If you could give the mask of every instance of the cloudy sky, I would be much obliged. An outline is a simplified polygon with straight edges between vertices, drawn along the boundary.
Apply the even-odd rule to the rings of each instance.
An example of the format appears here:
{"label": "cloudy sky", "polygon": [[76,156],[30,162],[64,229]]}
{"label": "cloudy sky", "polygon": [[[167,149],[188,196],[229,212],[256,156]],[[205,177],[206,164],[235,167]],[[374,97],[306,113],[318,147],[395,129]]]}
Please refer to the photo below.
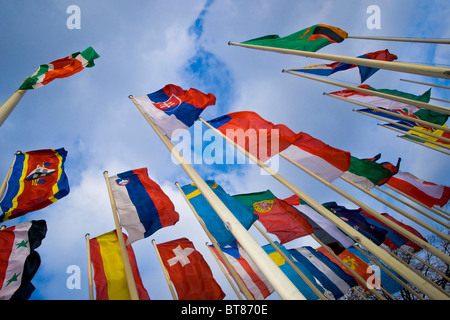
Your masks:
{"label": "cloudy sky", "polygon": [[[181,218],[175,226],[159,230],[152,236],[133,244],[143,282],[152,299],[172,299],[150,240],[154,238],[159,243],[183,237],[189,238],[209,263],[217,280],[230,299],[236,298],[205,246],[208,240],[175,186],[176,181],[183,185],[191,182],[180,166],[172,162],[170,154],[128,97],[151,93],[170,83],[215,94],[218,102],[203,112],[202,117],[207,120],[231,112],[245,110],[255,111],[268,120],[286,125],[296,132],[303,131],[337,148],[349,151],[356,157],[365,158],[381,153],[381,160],[393,162],[402,157],[401,170],[411,172],[422,179],[450,186],[447,155],[396,138],[397,133],[377,126],[377,120],[352,112],[353,105],[321,95],[340,88],[282,73],[281,69],[298,68],[324,61],[228,46],[228,41],[239,42],[269,34],[286,35],[319,23],[337,26],[352,35],[432,38],[450,38],[449,23],[450,5],[445,1],[302,1],[286,0],[276,1],[196,0],[138,1],[18,0],[3,1],[0,13],[0,72],[0,102],[5,101],[38,66],[92,46],[100,55],[95,66],[69,78],[57,80],[44,87],[28,92],[0,129],[0,179],[4,178],[16,152],[63,147],[68,151],[66,168],[71,190],[68,196],[44,209],[5,223],[9,226],[32,219],[46,219],[49,232],[38,250],[42,260],[41,266],[32,282],[37,288],[30,299],[88,299],[88,287],[85,234],[97,236],[113,229],[114,225],[103,172],[107,170],[110,175],[137,168],[147,167],[151,179],[155,180],[171,198]],[[325,47],[320,52],[356,56],[369,52],[386,49],[398,56],[398,61],[448,66],[449,46],[347,39],[343,42]],[[198,163],[193,166],[206,179],[213,179],[231,194],[270,190],[280,198],[291,196],[291,192],[271,177],[262,175],[255,164],[212,165]],[[350,208],[355,206],[281,158],[279,173],[319,202],[335,201]],[[422,94],[428,87],[401,81],[400,78],[449,85],[449,81],[381,70],[365,82],[376,88],[396,89],[416,94]],[[335,181],[336,185],[380,212],[387,212],[427,234],[423,229],[341,181]],[[375,3],[381,10],[381,29],[368,29],[366,22],[370,15],[365,10]],[[81,271],[81,289],[69,289],[66,285],[70,265],[79,266]],[[66,23],[71,14],[65,11],[71,4],[80,7],[81,29],[69,29]],[[335,80],[354,85],[360,85],[357,68],[332,75]],[[449,100],[450,96],[444,89],[432,88],[432,97]],[[288,244],[288,248],[315,244],[305,237]],[[262,245],[266,243],[253,228],[249,230]],[[203,129],[198,122],[189,132],[199,132]],[[202,147],[196,146],[196,152],[201,155]],[[278,299],[276,292],[269,298]],[[204,138],[203,147],[210,142]]]}

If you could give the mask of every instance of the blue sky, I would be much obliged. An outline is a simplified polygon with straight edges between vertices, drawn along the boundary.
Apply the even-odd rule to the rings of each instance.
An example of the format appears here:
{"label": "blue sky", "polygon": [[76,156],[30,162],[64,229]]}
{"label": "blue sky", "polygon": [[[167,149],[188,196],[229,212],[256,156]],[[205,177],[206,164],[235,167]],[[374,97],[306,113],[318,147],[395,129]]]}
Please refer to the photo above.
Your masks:
{"label": "blue sky", "polygon": [[[177,225],[160,230],[150,237],[133,244],[144,285],[152,299],[171,299],[151,243],[152,237],[161,242],[188,237],[209,263],[217,280],[230,299],[236,298],[204,244],[208,240],[173,183],[177,181],[182,185],[192,183],[181,168],[170,160],[170,154],[128,98],[128,94],[143,95],[155,91],[170,83],[215,94],[218,102],[203,112],[203,119],[211,119],[227,113],[244,110],[255,111],[268,120],[286,125],[296,132],[303,131],[337,148],[349,151],[356,157],[365,158],[381,153],[381,160],[393,162],[402,157],[401,169],[428,181],[450,186],[447,156],[396,138],[396,134],[376,125],[377,120],[352,112],[353,106],[322,95],[340,88],[281,73],[282,69],[296,68],[325,62],[318,60],[228,46],[228,41],[238,42],[269,34],[286,35],[318,23],[340,27],[351,35],[450,38],[448,1],[321,1],[317,2],[285,0],[277,1],[103,1],[4,1],[0,15],[1,40],[0,45],[0,101],[5,101],[38,66],[92,46],[100,55],[95,66],[69,78],[57,80],[44,87],[28,92],[0,129],[0,180],[5,176],[15,152],[64,147],[68,152],[66,168],[71,190],[69,195],[51,206],[4,224],[9,226],[31,219],[46,219],[48,226],[47,236],[39,248],[42,264],[33,281],[36,289],[30,299],[88,299],[85,233],[93,237],[112,230],[114,226],[103,171],[114,174],[136,168],[147,167],[150,175],[172,199],[181,218]],[[448,66],[449,46],[346,39],[343,43],[326,46],[321,52],[355,56],[387,48],[399,57],[398,61]],[[203,163],[193,165],[205,179],[213,179],[231,194],[270,190],[280,198],[290,196],[291,192],[269,176],[261,175],[256,165],[207,165]],[[280,158],[280,173],[319,202],[335,201],[350,208],[355,206]],[[448,85],[450,81],[381,70],[365,82],[376,88],[396,89],[416,94],[422,94],[429,87],[398,81],[402,78]],[[408,224],[415,225],[340,180],[336,185],[380,212],[387,212]],[[381,8],[381,29],[368,29],[366,8],[374,3]],[[77,264],[81,269],[81,289],[68,290],[66,268]],[[81,11],[81,29],[68,29],[66,8],[77,4]],[[359,85],[359,74],[355,68],[332,76],[335,80],[354,85]],[[432,88],[432,98],[450,99],[446,90]],[[287,248],[313,244],[309,238],[303,238],[288,244]],[[262,245],[267,244],[254,229],[249,230]],[[203,130],[198,122],[189,132]]]}

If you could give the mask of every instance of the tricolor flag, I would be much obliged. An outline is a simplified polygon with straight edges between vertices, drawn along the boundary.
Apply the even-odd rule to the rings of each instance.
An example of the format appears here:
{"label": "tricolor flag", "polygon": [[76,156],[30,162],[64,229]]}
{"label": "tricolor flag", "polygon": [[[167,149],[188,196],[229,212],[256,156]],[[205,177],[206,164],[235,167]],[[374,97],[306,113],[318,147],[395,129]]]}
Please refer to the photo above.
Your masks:
{"label": "tricolor flag", "polygon": [[[291,69],[291,71],[301,72],[308,73],[325,76],[328,76],[336,72],[358,67],[361,79],[361,83],[365,82],[369,77],[379,70],[379,69],[371,67],[361,66],[353,64],[339,62],[335,62],[330,64],[325,64],[313,65],[298,69]],[[391,54],[387,49],[374,52],[367,53],[358,57],[356,58],[371,59],[386,61],[392,61],[397,59],[397,55]]]}
{"label": "tricolor flag", "polygon": [[0,232],[0,300],[25,300],[29,298],[34,290],[34,286],[30,282],[39,268],[41,260],[39,254],[34,250],[39,246],[46,235],[47,229],[46,220],[33,221],[26,222],[1,230]]}
{"label": "tricolor flag", "polygon": [[306,51],[314,52],[332,43],[339,43],[348,37],[348,33],[336,27],[323,24],[317,24],[284,37],[280,37],[279,35],[269,35],[241,42],[247,44],[281,48]]}
{"label": "tricolor flag", "polygon": [[319,140],[314,138],[306,133],[301,132],[293,144],[283,151],[283,154],[295,162],[303,166],[314,173],[318,175],[327,181],[332,182],[349,169],[351,161],[351,156],[350,152],[345,151],[332,147],[325,143]]}
{"label": "tricolor flag", "polygon": [[[271,294],[275,290],[270,283],[262,273],[258,267],[238,242],[235,246],[226,246],[221,249],[226,257],[249,291],[255,300],[263,300]],[[210,245],[214,253],[218,258],[223,263],[214,246]]]}
{"label": "tricolor flag", "polygon": [[[224,223],[214,210],[200,191],[194,184],[189,184],[181,187],[182,191],[193,206],[198,214],[202,219],[209,230],[221,247],[228,245],[236,241],[236,239],[230,231],[226,229]],[[206,183],[246,229],[249,229],[258,218],[246,205],[238,201],[225,192],[222,187],[218,185],[212,180],[207,180]]]}
{"label": "tricolor flag", "polygon": [[247,194],[234,195],[233,198],[247,205],[259,217],[258,221],[262,223],[268,232],[275,234],[282,244],[286,243],[298,238],[309,235],[314,231],[313,226],[294,208],[283,200],[279,199],[269,190],[265,191]]}
{"label": "tricolor flag", "polygon": [[120,219],[120,223],[128,232],[127,246],[137,240],[145,238],[149,236],[161,228],[173,225],[179,220],[179,215],[175,210],[173,203],[169,198],[162,190],[158,184],[151,180],[148,176],[147,168],[143,168],[128,171],[109,177],[109,180],[117,209]]}
{"label": "tricolor flag", "polygon": [[388,185],[405,194],[412,197],[422,203],[429,207],[436,205],[442,207],[450,200],[450,188],[444,185],[440,185],[420,179],[409,172],[399,172],[387,182]]}
{"label": "tricolor flag", "polygon": [[179,300],[221,300],[226,296],[214,278],[210,268],[200,252],[196,250],[192,242],[185,238],[177,239],[156,245],[164,265],[168,272],[171,281],[175,287],[177,294]]}
{"label": "tricolor flag", "polygon": [[[450,133],[446,131],[440,129],[436,129],[429,127],[417,126],[414,122],[402,120],[397,123],[408,126],[412,129],[406,128],[398,126],[395,124],[384,124],[388,127],[392,127],[405,132],[409,133],[409,135],[402,135],[401,137],[422,143],[426,145],[432,146],[438,148],[442,146],[435,144],[431,142],[436,142],[445,145],[450,146],[449,142],[438,138],[441,137],[445,138],[450,139]],[[423,133],[430,133],[435,135],[439,137],[436,137],[432,137]],[[447,124],[443,124],[444,127],[448,128]],[[417,131],[411,130],[411,129],[419,130]]]}
{"label": "tricolor flag", "polygon": [[337,265],[329,259],[322,253],[313,249],[312,247],[306,246],[301,248],[291,249],[288,250],[292,257],[310,271],[319,281],[324,288],[332,292],[335,299],[339,299],[352,287],[358,286],[356,280],[351,276],[346,273]]}
{"label": "tricolor flag", "polygon": [[[124,265],[117,235],[116,229],[89,240],[90,244],[91,261],[94,269],[94,277],[96,296],[96,300],[129,300],[131,299]],[[132,246],[128,245],[126,248],[137,290],[138,294],[140,300],[150,300],[149,295],[143,285]],[[127,236],[123,234],[125,241]]]}
{"label": "tricolor flag", "polygon": [[218,130],[261,161],[264,162],[273,156],[284,150],[292,144],[299,136],[286,126],[282,124],[274,124],[264,119],[255,112],[245,111],[241,111],[228,114],[209,121],[209,124]]}
{"label": "tricolor flag", "polygon": [[197,120],[204,109],[210,105],[214,105],[216,101],[216,97],[211,93],[206,94],[196,89],[192,88],[188,90],[184,90],[180,87],[172,84],[169,84],[159,90],[148,95],[133,97],[136,101],[154,121],[158,126],[170,139],[179,133],[179,132],[188,128]]}
{"label": "tricolor flag", "polygon": [[74,53],[64,58],[56,60],[47,64],[41,65],[39,67],[31,76],[25,79],[19,88],[19,90],[26,90],[38,88],[58,78],[65,78],[77,73],[86,68],[94,67],[94,59],[98,58],[99,56],[92,47],[89,47],[81,52]]}
{"label": "tricolor flag", "polygon": [[64,165],[67,155],[67,151],[63,148],[54,150],[52,149],[47,149],[16,153],[12,171],[7,183],[7,188],[0,203],[0,221],[4,221],[18,217],[30,212],[41,209],[53,203],[67,195],[70,191],[67,177],[64,170]]}

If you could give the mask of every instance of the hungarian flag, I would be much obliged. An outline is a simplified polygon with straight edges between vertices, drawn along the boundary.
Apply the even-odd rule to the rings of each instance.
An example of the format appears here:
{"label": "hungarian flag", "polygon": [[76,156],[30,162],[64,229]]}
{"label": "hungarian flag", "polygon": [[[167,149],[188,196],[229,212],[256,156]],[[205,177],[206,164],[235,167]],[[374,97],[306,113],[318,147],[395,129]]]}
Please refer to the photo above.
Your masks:
{"label": "hungarian flag", "polygon": [[[197,187],[193,184],[189,184],[181,187],[183,192],[198,214],[202,219],[209,230],[221,247],[228,245],[236,241],[236,240],[232,233],[225,227],[224,223]],[[223,188],[211,180],[207,180],[206,183],[246,229],[249,229],[258,218],[246,205],[238,201],[223,190]]]}
{"label": "hungarian flag", "polygon": [[174,225],[179,219],[179,215],[175,210],[174,205],[167,195],[163,191],[158,184],[151,180],[148,175],[147,168],[143,168],[128,171],[109,177],[110,184],[117,209],[120,219],[120,223],[128,232],[127,246],[137,240],[145,238],[149,236],[161,228]]}
{"label": "hungarian flag", "polygon": [[298,135],[286,126],[282,124],[274,124],[264,119],[255,112],[245,111],[241,111],[228,114],[209,121],[209,124],[218,130],[261,161],[264,162],[273,156],[286,149],[297,139]]}
{"label": "hungarian flag", "polygon": [[351,156],[350,152],[344,151],[330,146],[320,140],[314,138],[306,133],[301,132],[293,144],[283,151],[283,154],[295,162],[301,165],[331,183],[349,169],[351,160]]}
{"label": "hungarian flag", "polygon": [[[317,75],[328,76],[336,72],[346,70],[353,68],[358,67],[361,79],[361,83],[365,82],[369,77],[379,70],[379,69],[371,67],[361,66],[353,64],[339,62],[335,62],[330,64],[325,64],[313,65],[298,69],[290,69],[294,71],[315,74]],[[367,53],[358,57],[356,58],[371,59],[386,61],[392,61],[397,59],[397,55],[391,54],[387,49],[374,52]]]}
{"label": "hungarian flag", "polygon": [[450,199],[450,187],[445,186],[422,180],[408,172],[402,172],[400,171],[387,182],[388,185],[405,194],[415,199],[429,207],[436,206],[444,207]]}
{"label": "hungarian flag", "polygon": [[67,195],[70,191],[67,177],[64,170],[64,165],[67,155],[67,151],[63,148],[54,150],[52,149],[47,149],[25,152],[20,152],[16,153],[12,171],[7,183],[7,188],[0,203],[0,221],[4,221],[18,217],[30,212],[41,209],[53,203]]}
{"label": "hungarian flag", "polygon": [[158,126],[170,139],[182,131],[188,129],[195,122],[206,107],[214,105],[216,101],[216,97],[211,93],[206,94],[196,89],[192,88],[185,90],[178,86],[172,84],[168,84],[160,90],[146,95],[134,97],[136,101],[153,120]]}
{"label": "hungarian flag", "polygon": [[34,290],[34,286],[30,282],[39,268],[41,260],[39,254],[34,250],[39,246],[46,235],[47,229],[46,220],[41,220],[35,221],[33,220],[1,230],[0,231],[0,300],[25,300],[29,298]]}
{"label": "hungarian flag", "polygon": [[74,53],[64,58],[56,60],[47,64],[41,65],[39,67],[31,76],[26,78],[19,88],[19,90],[26,90],[38,88],[58,78],[65,78],[77,73],[86,68],[94,67],[94,59],[98,58],[99,56],[92,47],[89,47],[81,52]]}
{"label": "hungarian flag", "polygon": [[283,200],[279,199],[269,190],[266,191],[232,196],[234,199],[247,205],[259,217],[258,221],[262,223],[268,232],[276,235],[282,244],[286,243],[298,238],[309,235],[314,231],[313,226],[294,208]]}
{"label": "hungarian flag", "polygon": [[[228,246],[221,248],[225,256],[228,260],[255,300],[263,300],[271,294],[275,290],[270,283],[244,249],[238,243],[234,246]],[[222,258],[218,254],[214,246],[210,245],[214,253],[223,264]]]}
{"label": "hungarian flag", "polygon": [[[128,284],[123,261],[116,230],[113,230],[89,240],[90,244],[91,261],[94,269],[94,277],[96,296],[96,300],[130,300],[131,298],[129,291]],[[130,244],[126,248],[138,294],[140,300],[150,300],[149,296],[143,285],[139,272],[134,252]],[[123,234],[125,241],[127,236]]]}
{"label": "hungarian flag", "polygon": [[168,272],[171,281],[175,287],[177,294],[179,300],[221,300],[226,296],[219,285],[213,277],[211,270],[200,252],[196,250],[192,242],[185,238],[177,239],[156,245],[164,265]]}
{"label": "hungarian flag", "polygon": [[268,35],[242,42],[243,44],[247,44],[264,46],[306,51],[314,52],[332,43],[339,43],[348,37],[348,33],[336,27],[323,24],[317,24],[284,37],[280,37],[279,35]]}

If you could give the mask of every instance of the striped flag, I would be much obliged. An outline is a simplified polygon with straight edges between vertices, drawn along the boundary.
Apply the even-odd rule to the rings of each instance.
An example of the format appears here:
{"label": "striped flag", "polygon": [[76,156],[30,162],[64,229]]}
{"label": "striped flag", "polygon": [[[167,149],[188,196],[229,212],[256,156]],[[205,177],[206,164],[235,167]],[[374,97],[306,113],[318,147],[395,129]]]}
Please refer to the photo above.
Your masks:
{"label": "striped flag", "polygon": [[66,196],[70,191],[67,177],[64,170],[64,165],[67,155],[67,151],[63,148],[54,150],[52,149],[47,149],[16,153],[12,171],[7,183],[7,188],[0,203],[0,221],[4,221],[18,217],[30,212],[41,209],[49,205]]}
{"label": "striped flag", "polygon": [[26,78],[19,88],[19,90],[26,90],[39,88],[58,78],[65,78],[77,73],[86,68],[94,67],[94,59],[98,58],[99,56],[92,47],[89,47],[81,52],[74,53],[64,58],[56,60],[47,64],[41,65],[39,67],[31,76]]}
{"label": "striped flag", "polygon": [[30,282],[39,268],[41,260],[39,254],[34,250],[39,247],[47,232],[46,220],[39,220],[37,221],[28,221],[24,223],[1,230],[0,231],[0,300],[25,300],[29,298],[34,290],[34,286]]}
{"label": "striped flag", "polygon": [[129,237],[126,244],[130,244],[137,240],[145,238],[149,236],[161,228],[174,225],[179,219],[179,215],[175,210],[173,203],[169,198],[162,190],[158,184],[151,180],[148,176],[147,168],[141,168],[128,171],[109,177],[109,180],[120,219],[120,223],[127,231]]}

